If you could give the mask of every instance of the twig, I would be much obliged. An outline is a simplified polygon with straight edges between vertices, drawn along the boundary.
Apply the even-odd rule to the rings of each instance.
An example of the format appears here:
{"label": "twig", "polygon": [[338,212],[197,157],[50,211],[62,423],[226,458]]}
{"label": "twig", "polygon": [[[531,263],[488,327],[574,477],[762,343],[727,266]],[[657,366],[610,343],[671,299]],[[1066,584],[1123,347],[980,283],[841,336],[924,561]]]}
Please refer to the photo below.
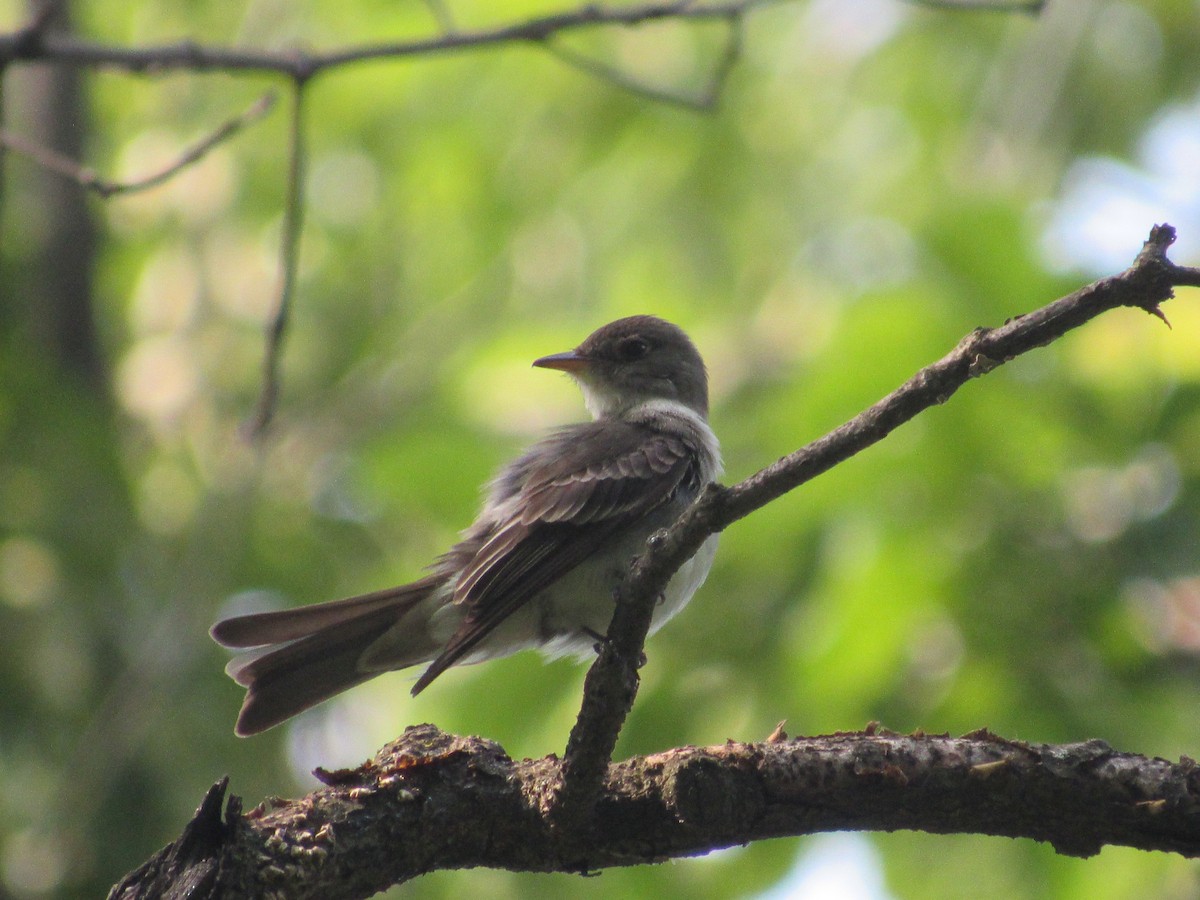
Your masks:
{"label": "twig", "polygon": [[276,97],[274,91],[266,93],[244,112],[220,125],[214,132],[183,152],[179,158],[156,173],[131,181],[120,182],[104,179],[92,169],[49,148],[7,131],[0,130],[0,146],[25,156],[44,168],[63,176],[96,193],[103,198],[149,189],[163,183],[185,168],[199,161],[219,144],[231,138],[244,128],[264,117],[274,105]]}
{"label": "twig", "polygon": [[1176,236],[1173,227],[1156,225],[1133,265],[1120,275],[1109,277],[994,329],[979,328],[963,339],[949,355],[921,370],[893,392],[839,428],[727,489],[714,484],[670,529],[651,539],[644,555],[634,562],[622,585],[606,641],[586,678],[582,707],[568,743],[563,762],[564,779],[557,802],[558,826],[582,840],[620,731],[638,690],[637,668],[656,599],[678,568],[712,535],[886,437],[894,429],[930,407],[945,402],[960,386],[1021,354],[1048,343],[1106,311],[1121,306],[1137,307],[1165,319],[1158,305],[1173,296],[1172,286],[1200,286],[1200,269],[1177,266],[1166,258],[1166,251]]}
{"label": "twig", "polygon": [[[0,63],[0,135],[4,134],[4,127],[7,117],[6,75],[8,70],[6,65]],[[0,139],[0,208],[3,208],[5,199],[7,185],[5,179],[7,171],[7,147]]]}
{"label": "twig", "polygon": [[[606,6],[588,2],[575,9],[490,28],[458,31],[444,0],[425,0],[443,33],[418,40],[366,45],[321,53],[293,50],[278,52],[205,46],[189,41],[168,45],[134,48],[114,47],[46,31],[49,13],[39,14],[31,24],[0,38],[0,73],[12,62],[42,61],[81,66],[106,66],[136,72],[158,72],[170,70],[237,72],[274,72],[289,75],[296,86],[297,96],[293,125],[292,166],[281,255],[281,282],[277,312],[269,326],[262,388],[255,413],[244,431],[260,436],[272,418],[279,390],[279,359],[294,291],[296,260],[303,215],[300,178],[303,165],[299,94],[306,83],[321,72],[357,63],[486,48],[521,42],[540,43],[565,62],[643,96],[700,110],[712,108],[741,50],[741,20],[749,12],[784,0],[658,0],[627,6]],[[729,40],[705,90],[693,98],[640,83],[618,70],[564,48],[549,45],[551,39],[572,31],[605,26],[628,27],[666,19],[682,21],[724,20],[730,28]],[[0,150],[9,145],[105,197],[158,184],[192,162],[266,109],[228,124],[162,172],[137,182],[122,184],[101,179],[92,169],[16,136],[0,133]]]}
{"label": "twig", "polygon": [[132,48],[114,47],[63,35],[47,34],[32,53],[17,54],[18,34],[0,35],[0,64],[12,59],[53,61],[86,66],[105,66],[136,72],[156,72],[168,70],[274,72],[305,80],[332,68],[373,61],[495,47],[525,41],[539,43],[566,32],[604,26],[629,27],[661,19],[694,20],[730,19],[785,0],[714,0],[708,3],[655,0],[643,4],[610,7],[587,3],[574,10],[534,18],[527,21],[474,30],[455,31],[409,41],[372,44],[324,52],[311,53],[294,50],[275,52],[261,50],[206,46],[188,41],[165,45]]}
{"label": "twig", "polygon": [[941,11],[988,12],[1023,12],[1035,15],[1042,13],[1047,0],[904,0],[911,5],[927,7]]}
{"label": "twig", "polygon": [[289,146],[289,165],[286,202],[281,235],[279,289],[275,313],[267,327],[262,387],[255,413],[243,430],[253,440],[264,435],[274,415],[279,393],[279,367],[283,342],[295,293],[304,213],[303,191],[307,159],[303,100],[306,81],[298,79],[293,86]]}
{"label": "twig", "polygon": [[444,0],[425,0],[425,4],[441,30],[445,34],[455,33],[457,30],[453,14],[448,5]]}
{"label": "twig", "polygon": [[543,48],[550,54],[564,63],[587,74],[612,84],[625,91],[654,101],[678,106],[697,111],[708,111],[713,108],[733,66],[740,57],[741,49],[742,14],[729,16],[728,26],[729,32],[721,55],[714,67],[704,88],[696,94],[689,94],[652,85],[635,78],[606,63],[553,42],[543,42]]}
{"label": "twig", "polygon": [[704,110],[708,108],[702,97],[694,97],[684,93],[646,83],[604,62],[562,45],[547,43],[542,45],[546,52],[568,66],[603,81],[610,83],[631,94],[657,102],[695,110]]}
{"label": "twig", "polygon": [[44,37],[62,8],[63,0],[45,0],[37,6],[28,22],[12,35],[13,43],[18,57],[27,58],[36,54],[41,46]]}
{"label": "twig", "polygon": [[744,18],[740,15],[729,19],[728,23],[729,31],[723,53],[713,70],[709,84],[705,94],[707,98],[705,108],[709,108],[715,104],[728,79],[730,73],[740,59],[743,50]]}
{"label": "twig", "polygon": [[[35,9],[29,22],[9,36],[15,54],[24,55],[36,51],[40,46],[44,34],[61,5],[60,0],[47,0]],[[4,82],[11,59],[0,58],[0,203],[3,202],[6,185],[4,179],[6,172],[6,155],[10,147],[4,140],[7,105],[4,90]]]}

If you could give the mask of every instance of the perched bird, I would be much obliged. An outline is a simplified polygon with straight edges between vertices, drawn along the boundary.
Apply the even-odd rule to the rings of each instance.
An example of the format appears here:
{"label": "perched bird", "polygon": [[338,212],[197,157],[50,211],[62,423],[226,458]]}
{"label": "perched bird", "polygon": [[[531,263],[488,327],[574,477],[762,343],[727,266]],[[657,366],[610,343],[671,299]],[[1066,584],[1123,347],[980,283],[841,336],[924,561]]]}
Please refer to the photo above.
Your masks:
{"label": "perched bird", "polygon": [[[449,667],[502,657],[527,648],[538,648],[549,656],[589,653],[608,626],[613,610],[613,591],[651,534],[671,524],[722,471],[718,441],[707,423],[707,375],[701,356],[683,330],[658,318],[642,315],[620,319],[598,329],[573,350],[536,359],[534,366],[565,371],[577,381],[594,420],[558,429],[501,470],[493,482],[478,518],[419,581],[373,593],[294,609],[228,618],[211,627],[212,638],[228,648],[259,648],[231,661],[226,672],[248,691],[234,731],[242,737],[255,734],[382,672],[428,663],[412,689],[415,696]],[[652,633],[682,608],[705,579],[717,546],[713,535],[674,576],[654,611]]]}

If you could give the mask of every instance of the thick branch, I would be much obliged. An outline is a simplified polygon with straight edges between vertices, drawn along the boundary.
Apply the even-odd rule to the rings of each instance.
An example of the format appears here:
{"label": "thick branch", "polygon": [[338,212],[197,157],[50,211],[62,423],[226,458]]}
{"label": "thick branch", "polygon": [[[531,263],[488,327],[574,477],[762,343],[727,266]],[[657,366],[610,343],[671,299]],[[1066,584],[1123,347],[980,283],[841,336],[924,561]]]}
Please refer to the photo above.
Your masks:
{"label": "thick branch", "polygon": [[1165,255],[1176,236],[1173,227],[1155,226],[1133,265],[1122,274],[1102,279],[1027,315],[1018,316],[996,329],[977,328],[942,359],[920,370],[899,388],[839,428],[727,489],[714,485],[670,530],[652,539],[645,554],[633,565],[622,587],[606,642],[586,679],[581,711],[566,748],[559,823],[583,842],[594,839],[584,828],[621,728],[637,693],[637,669],[655,600],[684,561],[691,557],[706,538],[877,442],[921,412],[950,398],[963,384],[1026,352],[1045,345],[1102,313],[1121,306],[1137,307],[1165,319],[1158,305],[1173,296],[1172,286],[1200,286],[1200,269],[1176,266]]}
{"label": "thick branch", "polygon": [[916,830],[939,833],[972,832],[1049,841],[1059,852],[1086,857],[1111,844],[1200,856],[1200,773],[1191,759],[1175,764],[1116,751],[1099,741],[1056,746],[1011,742],[983,731],[961,737],[859,733],[700,748],[684,747],[608,767],[594,835],[584,856],[552,826],[548,811],[562,768],[554,758],[514,762],[493,742],[444,734],[431,725],[415,726],[357,770],[320,774],[329,785],[297,801],[277,801],[239,817],[235,803],[224,824],[219,821],[219,796],[211,793],[186,835],[115,888],[109,898],[178,896],[179,882],[149,873],[189,874],[190,897],[360,898],[430,871],[485,866],[520,871],[582,871],[690,856],[759,839],[845,829]]}

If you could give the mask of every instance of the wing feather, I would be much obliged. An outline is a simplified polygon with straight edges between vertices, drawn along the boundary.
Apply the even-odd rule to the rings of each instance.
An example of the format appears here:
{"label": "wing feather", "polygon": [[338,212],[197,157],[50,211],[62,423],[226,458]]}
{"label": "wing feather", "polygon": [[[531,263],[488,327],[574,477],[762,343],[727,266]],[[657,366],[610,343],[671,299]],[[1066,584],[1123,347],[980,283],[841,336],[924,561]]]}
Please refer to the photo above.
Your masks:
{"label": "wing feather", "polygon": [[500,622],[601,548],[614,533],[639,520],[673,497],[680,485],[695,480],[700,450],[682,438],[636,423],[608,420],[575,426],[561,431],[536,447],[499,478],[513,507],[509,520],[498,523],[484,538],[457,578],[454,600],[468,609],[462,625],[414,686],[413,693],[419,692],[438,675],[471,652]]}

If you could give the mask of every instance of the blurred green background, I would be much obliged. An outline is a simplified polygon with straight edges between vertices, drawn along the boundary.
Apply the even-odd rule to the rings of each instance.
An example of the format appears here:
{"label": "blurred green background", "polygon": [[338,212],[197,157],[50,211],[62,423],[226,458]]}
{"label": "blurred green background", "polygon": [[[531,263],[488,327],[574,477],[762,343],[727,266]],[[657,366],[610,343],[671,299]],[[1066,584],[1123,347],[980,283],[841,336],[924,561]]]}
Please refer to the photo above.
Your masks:
{"label": "blurred green background", "polygon": [[[311,162],[299,291],[283,360],[281,409],[268,440],[253,446],[238,435],[258,392],[264,327],[275,297],[286,141],[285,106],[160,189],[101,202],[20,157],[5,159],[0,249],[0,897],[94,897],[177,834],[210,784],[225,773],[247,801],[308,790],[311,767],[356,764],[411,722],[497,739],[516,757],[561,752],[579,700],[583,668],[530,655],[450,673],[413,701],[405,674],[385,675],[287,726],[247,741],[231,734],[241,695],[206,627],[232,610],[307,603],[410,580],[471,520],[488,473],[547,427],[585,415],[569,380],[528,366],[617,316],[651,311],[684,325],[707,358],[730,482],[850,418],[977,326],[997,324],[1130,263],[1155,221],[1179,227],[1176,262],[1200,263],[1200,4],[1183,0],[1051,0],[1041,15],[945,11],[887,0],[814,0],[774,5],[747,18],[743,50],[718,108],[708,116],[650,101],[571,69],[534,45],[364,65],[318,78],[308,93]],[[618,754],[765,737],[782,718],[793,735],[884,725],[960,733],[986,725],[1006,737],[1051,742],[1103,738],[1120,749],[1171,758],[1200,751],[1200,297],[1183,290],[1165,309],[1175,329],[1132,309],[1112,312],[1058,343],[982,378],[876,447],[727,531],[710,580],[684,615],[650,642],[643,690]],[[401,897],[1200,897],[1200,871],[1180,857],[1109,848],[1093,860],[1064,859],[1032,841],[898,834],[785,840],[589,879],[482,872],[433,874],[396,892]],[[4,78],[6,128],[65,146],[108,177],[134,178],[161,166],[279,80],[211,73],[149,76],[16,66]],[[174,41],[325,48],[433,33],[432,8],[414,0],[345,3],[74,2],[77,31],[122,46]],[[669,23],[572,35],[566,44],[657,86],[696,92],[721,54],[724,26]],[[461,28],[511,21],[571,4],[445,1]],[[0,0],[0,28],[25,22],[24,3]]]}

